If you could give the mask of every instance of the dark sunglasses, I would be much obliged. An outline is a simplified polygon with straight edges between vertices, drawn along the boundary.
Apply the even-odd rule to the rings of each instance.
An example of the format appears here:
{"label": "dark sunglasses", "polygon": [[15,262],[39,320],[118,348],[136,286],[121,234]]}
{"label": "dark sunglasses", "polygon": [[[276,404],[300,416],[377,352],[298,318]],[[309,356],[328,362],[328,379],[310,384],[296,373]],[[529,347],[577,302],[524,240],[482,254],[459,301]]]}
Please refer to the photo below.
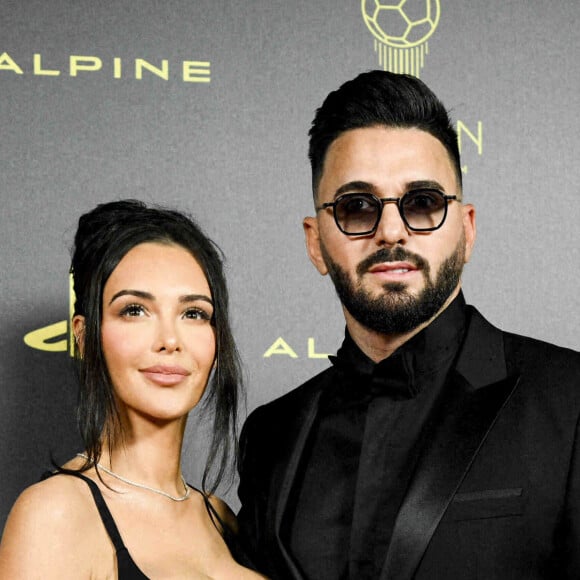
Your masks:
{"label": "dark sunglasses", "polygon": [[318,211],[332,207],[335,222],[342,233],[350,236],[374,234],[380,221],[384,203],[396,203],[402,220],[409,230],[423,232],[432,231],[441,227],[446,219],[448,207],[448,201],[457,199],[457,195],[446,195],[439,190],[429,189],[417,189],[406,192],[401,198],[380,198],[370,193],[348,193],[341,195],[333,202],[325,203],[315,209]]}

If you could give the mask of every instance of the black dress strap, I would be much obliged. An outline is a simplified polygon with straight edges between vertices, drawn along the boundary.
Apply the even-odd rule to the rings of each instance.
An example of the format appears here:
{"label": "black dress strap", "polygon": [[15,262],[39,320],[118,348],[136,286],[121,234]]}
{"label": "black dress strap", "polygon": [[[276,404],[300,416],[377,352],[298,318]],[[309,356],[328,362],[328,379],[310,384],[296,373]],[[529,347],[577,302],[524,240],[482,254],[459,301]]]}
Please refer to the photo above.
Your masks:
{"label": "black dress strap", "polygon": [[240,543],[235,532],[223,520],[215,508],[211,503],[207,495],[196,488],[189,486],[202,495],[208,514],[213,524],[222,536],[232,556],[236,562],[252,570],[256,570],[255,565],[243,548]]}
{"label": "black dress strap", "polygon": [[95,482],[89,478],[78,472],[69,471],[61,474],[77,477],[85,481],[89,487],[93,497],[102,521],[109,536],[116,550],[118,574],[118,580],[149,580],[147,576],[141,571],[133,560],[123,542],[119,531],[99,488]]}
{"label": "black dress strap", "polygon": [[125,547],[115,522],[105,502],[100,490],[94,481],[80,473],[76,472],[70,472],[66,475],[72,475],[85,481],[89,487],[102,520],[108,534],[117,552]]}

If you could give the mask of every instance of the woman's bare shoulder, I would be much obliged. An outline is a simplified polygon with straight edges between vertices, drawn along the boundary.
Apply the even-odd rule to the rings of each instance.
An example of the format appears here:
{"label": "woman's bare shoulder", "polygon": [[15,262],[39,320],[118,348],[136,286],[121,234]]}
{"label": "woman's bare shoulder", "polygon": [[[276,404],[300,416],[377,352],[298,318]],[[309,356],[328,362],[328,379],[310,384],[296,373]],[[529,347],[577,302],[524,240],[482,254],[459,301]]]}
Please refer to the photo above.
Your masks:
{"label": "woman's bare shoulder", "polygon": [[73,524],[78,514],[79,508],[86,508],[87,494],[83,488],[84,483],[73,477],[65,475],[56,475],[44,480],[29,487],[23,491],[16,501],[11,511],[10,518],[15,518],[20,522],[25,523],[31,520],[45,523],[50,526],[59,525],[63,520]]}
{"label": "woman's bare shoulder", "polygon": [[218,515],[220,519],[232,532],[237,533],[238,529],[237,521],[236,517],[234,513],[225,501],[214,495],[209,495],[208,499],[211,505],[214,509]]}
{"label": "woman's bare shoulder", "polygon": [[86,525],[86,517],[89,498],[81,486],[82,482],[73,477],[62,475],[58,475],[33,485],[23,491],[12,508],[5,526],[0,547],[0,577],[25,578],[47,577],[45,565],[56,577],[63,572],[61,566],[69,562],[80,537]]}

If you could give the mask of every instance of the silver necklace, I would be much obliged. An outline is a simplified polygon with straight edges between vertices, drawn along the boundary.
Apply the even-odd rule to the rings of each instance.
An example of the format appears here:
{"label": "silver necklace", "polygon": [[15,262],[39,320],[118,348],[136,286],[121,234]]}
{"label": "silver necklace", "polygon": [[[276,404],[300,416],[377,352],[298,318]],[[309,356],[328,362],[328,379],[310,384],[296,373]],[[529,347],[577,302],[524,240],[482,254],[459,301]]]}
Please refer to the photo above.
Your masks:
{"label": "silver necklace", "polygon": [[[176,502],[181,502],[187,500],[191,494],[191,489],[187,484],[182,474],[181,479],[186,493],[182,496],[176,497],[164,491],[139,483],[130,480],[110,470],[99,463],[96,463],[96,467],[113,477],[129,485],[142,489],[153,492],[168,498]],[[77,456],[87,460],[89,459],[85,454],[77,453]]]}

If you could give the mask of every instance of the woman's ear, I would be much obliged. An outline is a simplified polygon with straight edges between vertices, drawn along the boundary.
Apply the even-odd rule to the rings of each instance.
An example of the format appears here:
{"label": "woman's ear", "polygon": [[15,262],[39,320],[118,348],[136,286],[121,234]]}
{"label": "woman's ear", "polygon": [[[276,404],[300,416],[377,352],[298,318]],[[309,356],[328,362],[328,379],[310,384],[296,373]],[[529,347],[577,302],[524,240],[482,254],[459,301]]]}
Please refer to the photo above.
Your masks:
{"label": "woman's ear", "polygon": [[84,353],[85,329],[85,317],[81,315],[75,315],[72,320],[72,326],[74,338],[77,346],[78,351],[82,357]]}

